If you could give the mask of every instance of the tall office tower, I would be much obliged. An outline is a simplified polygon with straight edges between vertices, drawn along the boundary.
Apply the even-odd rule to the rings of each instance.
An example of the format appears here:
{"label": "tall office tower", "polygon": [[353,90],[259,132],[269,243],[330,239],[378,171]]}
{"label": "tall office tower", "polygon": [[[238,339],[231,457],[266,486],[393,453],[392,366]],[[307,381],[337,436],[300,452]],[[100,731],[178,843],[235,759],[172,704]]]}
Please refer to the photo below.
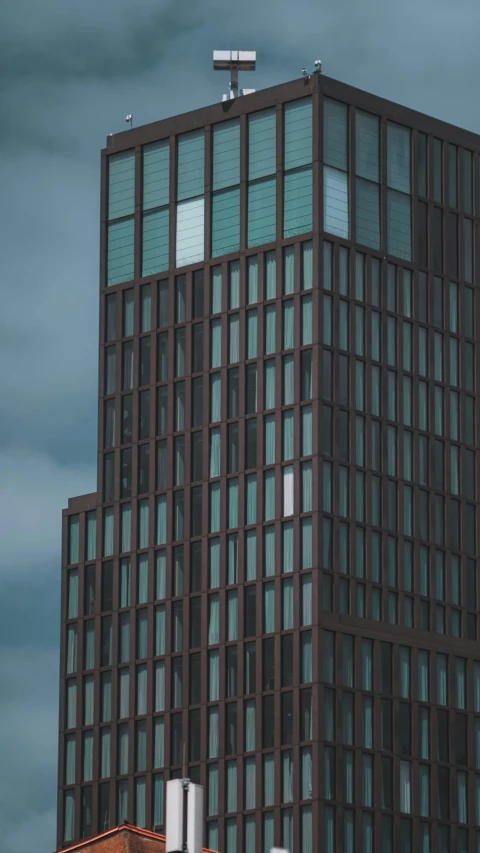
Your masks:
{"label": "tall office tower", "polygon": [[478,294],[479,137],[317,74],[110,137],[102,159],[98,493],[73,499],[64,515],[58,846],[127,820],[145,828],[163,830],[165,781],[184,773],[206,787],[206,846],[225,853],[267,853],[274,844],[297,853],[474,853],[480,845],[480,668],[476,534],[479,518],[478,489]]}

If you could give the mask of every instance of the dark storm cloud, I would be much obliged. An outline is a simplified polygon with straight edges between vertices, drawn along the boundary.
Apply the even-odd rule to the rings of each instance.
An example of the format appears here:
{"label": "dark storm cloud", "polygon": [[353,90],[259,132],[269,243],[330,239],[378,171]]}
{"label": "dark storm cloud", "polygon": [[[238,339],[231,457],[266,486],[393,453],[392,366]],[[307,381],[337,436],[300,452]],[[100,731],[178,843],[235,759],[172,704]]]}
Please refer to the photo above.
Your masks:
{"label": "dark storm cloud", "polygon": [[[79,151],[79,136],[61,120],[62,113],[68,117],[72,98],[83,105],[82,87],[111,85],[115,80],[128,82],[159,67],[178,39],[187,37],[201,27],[203,20],[200,0],[137,0],[136,4],[127,0],[120,0],[113,6],[108,2],[95,3],[89,0],[79,4],[66,3],[62,0],[48,0],[40,4],[35,0],[18,0],[5,11],[6,22],[0,34],[0,78],[5,82],[0,94],[0,106],[3,119],[0,148],[7,156],[18,157],[33,147],[48,155]],[[87,115],[91,105],[87,102],[85,109]]]}
{"label": "dark storm cloud", "polygon": [[52,853],[55,849],[55,832],[58,698],[58,650],[43,647],[37,642],[31,645],[23,644],[15,649],[7,649],[0,657],[0,682],[2,686],[2,699],[0,706],[1,753],[2,757],[0,776],[0,822],[2,837],[2,853],[25,853],[33,848],[39,853]]}
{"label": "dark storm cloud", "polygon": [[[11,84],[29,78],[39,81],[50,81],[55,84],[68,85],[71,81],[108,80],[120,79],[145,72],[157,65],[175,40],[199,27],[202,22],[199,2],[195,0],[170,0],[142,10],[142,5],[131,4],[126,14],[122,15],[122,3],[117,8],[120,14],[108,20],[102,20],[102,12],[93,13],[90,20],[75,19],[73,9],[71,20],[59,27],[52,22],[52,32],[48,32],[40,41],[25,32],[15,40],[5,29],[0,37],[0,75]],[[46,13],[48,17],[48,3]]]}

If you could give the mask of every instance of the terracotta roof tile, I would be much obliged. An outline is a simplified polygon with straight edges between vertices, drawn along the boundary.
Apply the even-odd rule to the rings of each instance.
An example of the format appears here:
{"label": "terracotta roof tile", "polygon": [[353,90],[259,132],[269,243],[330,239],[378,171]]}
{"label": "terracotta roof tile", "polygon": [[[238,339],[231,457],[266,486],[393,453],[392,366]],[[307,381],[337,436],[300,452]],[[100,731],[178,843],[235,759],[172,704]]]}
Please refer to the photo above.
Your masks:
{"label": "terracotta roof tile", "polygon": [[[156,833],[148,830],[139,828],[129,824],[125,824],[106,831],[99,835],[86,839],[67,848],[63,848],[62,853],[99,853],[165,853],[165,836]],[[203,853],[214,853],[205,848]]]}

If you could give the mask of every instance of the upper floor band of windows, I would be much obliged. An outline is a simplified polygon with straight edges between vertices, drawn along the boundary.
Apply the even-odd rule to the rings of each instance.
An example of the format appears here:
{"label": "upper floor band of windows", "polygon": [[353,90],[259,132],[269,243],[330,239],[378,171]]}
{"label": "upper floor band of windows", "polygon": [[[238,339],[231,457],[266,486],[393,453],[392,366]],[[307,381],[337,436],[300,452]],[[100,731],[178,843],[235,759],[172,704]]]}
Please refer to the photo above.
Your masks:
{"label": "upper floor band of windows", "polygon": [[[449,246],[459,226],[457,210],[472,215],[474,204],[473,178],[474,160],[472,152],[360,110],[325,97],[320,103],[322,132],[316,144],[313,98],[309,96],[246,115],[246,121],[236,118],[155,142],[108,157],[107,240],[106,282],[108,286],[230,254],[313,231],[315,194],[320,194],[319,227],[328,233],[409,262],[414,258],[426,266],[423,247],[428,231],[428,218],[437,252],[442,253],[442,210],[432,205],[444,204],[450,209],[445,218],[445,248]],[[412,239],[412,213],[414,202],[419,233],[425,233],[425,240]],[[316,163],[322,168],[314,173]]]}

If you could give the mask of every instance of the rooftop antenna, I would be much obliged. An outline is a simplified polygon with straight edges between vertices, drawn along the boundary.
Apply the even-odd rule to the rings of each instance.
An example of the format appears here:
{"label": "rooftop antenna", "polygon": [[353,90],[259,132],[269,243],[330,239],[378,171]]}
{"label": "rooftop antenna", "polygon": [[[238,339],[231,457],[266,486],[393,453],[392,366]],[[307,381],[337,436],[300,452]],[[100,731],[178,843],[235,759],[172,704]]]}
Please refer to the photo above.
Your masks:
{"label": "rooftop antenna", "polygon": [[315,60],[314,65],[314,72],[308,72],[306,68],[302,68],[302,75],[307,83],[312,77],[314,73],[321,73],[322,69],[322,65],[321,60]]}
{"label": "rooftop antenna", "polygon": [[130,125],[130,129],[132,129],[133,123],[133,116],[132,114],[128,114],[125,118],[126,123]]}
{"label": "rooftop antenna", "polygon": [[213,50],[213,64],[214,70],[230,70],[230,81],[229,94],[223,94],[222,101],[232,100],[241,95],[247,95],[256,91],[253,89],[238,89],[238,74],[239,70],[246,71],[253,71],[256,67],[256,51],[240,51],[236,50],[228,51]]}

